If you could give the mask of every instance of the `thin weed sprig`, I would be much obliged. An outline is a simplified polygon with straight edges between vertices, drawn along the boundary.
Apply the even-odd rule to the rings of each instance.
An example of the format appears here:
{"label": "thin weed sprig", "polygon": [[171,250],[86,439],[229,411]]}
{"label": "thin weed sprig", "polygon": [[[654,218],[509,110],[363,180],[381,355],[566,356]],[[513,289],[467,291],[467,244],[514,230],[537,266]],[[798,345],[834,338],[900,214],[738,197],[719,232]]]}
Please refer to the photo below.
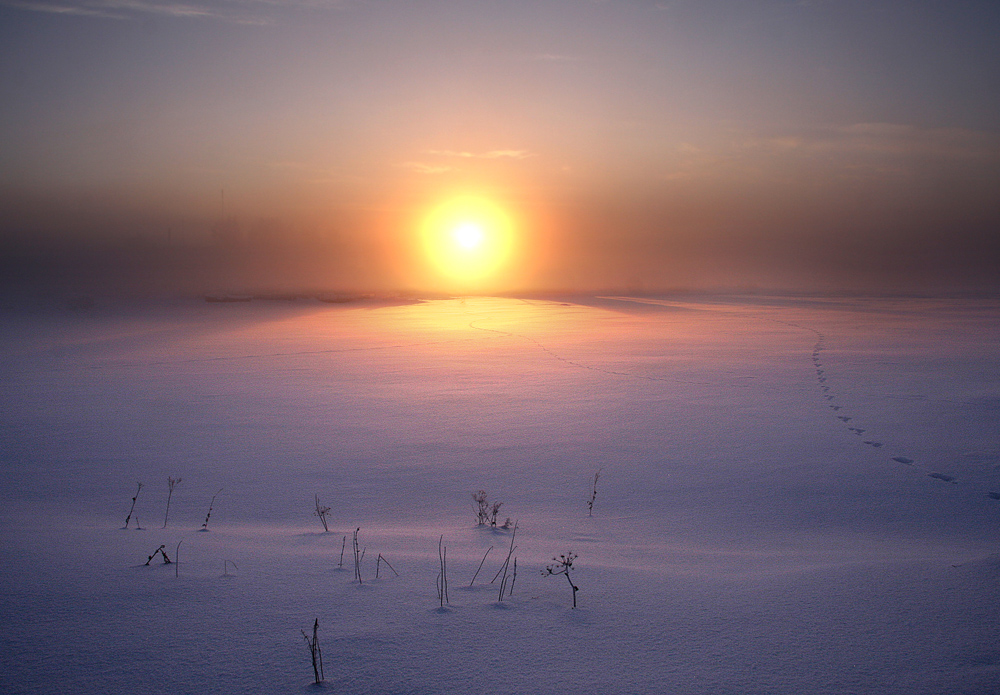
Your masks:
{"label": "thin weed sprig", "polygon": [[577,555],[571,552],[553,558],[554,564],[548,565],[543,571],[543,575],[550,576],[564,574],[572,589],[573,609],[577,607],[576,593],[579,591],[579,587],[574,584],[571,578],[570,573]]}
{"label": "thin weed sprig", "polygon": [[317,494],[315,497],[315,508],[314,515],[319,517],[325,533],[329,531],[327,517],[332,508],[322,505],[321,505]]}
{"label": "thin weed sprig", "polygon": [[597,493],[597,486],[601,473],[603,469],[599,469],[594,475],[591,495],[587,503],[588,509],[588,517],[592,517],[593,508]]}
{"label": "thin weed sprig", "polygon": [[182,480],[181,476],[177,478],[168,477],[168,497],[165,514],[163,528],[167,527],[170,505],[174,489]]}
{"label": "thin weed sprig", "polygon": [[[130,509],[125,521],[124,527],[126,530],[129,526],[136,505],[137,497],[143,486],[143,483],[137,481],[137,489],[135,494],[132,499]],[[136,515],[136,522],[138,528],[138,518]]]}
{"label": "thin weed sprig", "polygon": [[208,524],[214,507],[214,502],[217,496],[221,493],[223,489],[219,488],[221,489],[211,498],[210,504],[205,520],[202,525],[202,530],[207,531]]}
{"label": "thin weed sprig", "polygon": [[304,639],[310,652],[312,665],[314,673],[314,679],[316,684],[322,683],[325,679],[325,675],[323,669],[322,655],[318,640],[318,618],[315,619],[311,638],[307,635],[305,631],[301,631]]}

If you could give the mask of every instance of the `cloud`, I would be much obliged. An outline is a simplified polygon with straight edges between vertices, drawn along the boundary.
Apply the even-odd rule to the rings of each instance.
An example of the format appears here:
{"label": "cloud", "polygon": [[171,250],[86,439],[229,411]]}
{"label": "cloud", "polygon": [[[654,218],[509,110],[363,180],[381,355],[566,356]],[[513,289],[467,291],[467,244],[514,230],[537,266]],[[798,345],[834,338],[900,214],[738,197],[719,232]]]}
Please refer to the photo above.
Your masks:
{"label": "cloud", "polygon": [[524,159],[536,156],[535,154],[525,150],[492,150],[481,155],[483,158],[492,159],[504,158],[519,159]]}
{"label": "cloud", "polygon": [[436,175],[446,173],[450,171],[455,171],[454,167],[442,165],[435,165],[418,162],[404,162],[397,165],[397,166],[408,169],[416,173],[426,175]]}
{"label": "cloud", "polygon": [[777,153],[786,153],[896,156],[935,158],[957,160],[995,160],[1000,158],[1000,137],[993,133],[956,128],[921,128],[913,125],[884,123],[857,123],[800,133],[747,139],[742,144],[743,149]]}
{"label": "cloud", "polygon": [[464,158],[491,159],[501,159],[505,158],[514,159],[524,159],[536,156],[535,153],[526,150],[504,149],[499,149],[480,153],[475,153],[464,151],[442,150],[428,150],[427,154],[445,157]]}
{"label": "cloud", "polygon": [[[535,156],[535,154],[526,150],[504,149],[499,149],[482,152],[473,152],[458,150],[426,150],[424,154],[440,158],[466,160],[496,160],[505,159],[520,160]],[[423,175],[438,175],[459,170],[459,167],[440,162],[430,163],[419,161],[408,161],[395,165]]]}
{"label": "cloud", "polygon": [[157,2],[153,0],[105,0],[102,4],[113,10],[118,10],[127,12],[155,14],[174,17],[191,18],[216,17],[220,16],[216,11],[205,5]]}
{"label": "cloud", "polygon": [[308,9],[315,10],[340,9],[352,4],[353,0],[231,0],[227,2],[216,0],[193,0],[189,2],[173,2],[157,0],[71,0],[59,2],[50,0],[0,0],[0,5],[28,11],[119,19],[133,19],[151,15],[184,19],[211,19],[244,24],[267,24],[272,20],[271,13],[285,9]]}
{"label": "cloud", "polygon": [[472,158],[476,156],[472,153],[463,151],[441,150],[428,150],[427,154],[439,156],[465,158]]}
{"label": "cloud", "polygon": [[667,159],[667,168],[661,176],[668,180],[694,180],[720,177],[765,180],[802,181],[804,177],[832,177],[855,180],[888,179],[945,172],[955,176],[964,171],[969,177],[988,170],[1000,173],[1000,134],[954,128],[926,128],[905,124],[879,123],[855,123],[764,135],[745,132],[731,132],[725,139],[706,142],[683,142],[677,145]]}
{"label": "cloud", "polygon": [[0,5],[17,9],[54,14],[100,17],[115,19],[126,19],[125,15],[94,7],[99,3],[79,3],[75,5],[69,5],[42,1],[37,2],[16,2],[2,1]]}

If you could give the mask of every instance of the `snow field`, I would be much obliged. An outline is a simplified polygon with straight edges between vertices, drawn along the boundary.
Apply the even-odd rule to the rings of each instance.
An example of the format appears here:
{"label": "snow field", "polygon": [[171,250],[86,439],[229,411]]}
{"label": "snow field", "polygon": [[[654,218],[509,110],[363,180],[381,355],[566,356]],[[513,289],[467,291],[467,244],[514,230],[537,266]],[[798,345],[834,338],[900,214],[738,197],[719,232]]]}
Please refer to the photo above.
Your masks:
{"label": "snow field", "polygon": [[[352,693],[943,693],[992,693],[1000,689],[996,546],[998,455],[994,436],[1000,385],[995,366],[997,306],[956,300],[747,300],[690,298],[551,301],[480,298],[376,307],[174,305],[110,309],[87,316],[9,317],[4,340],[3,563],[0,690],[15,693],[273,693],[311,690],[308,652],[300,635],[318,617],[329,691]],[[507,551],[508,532],[475,527],[471,493],[481,487],[504,504],[499,515],[519,520],[515,594],[498,605],[492,577]],[[579,554],[573,570],[580,606],[574,612],[566,579],[540,575],[545,563],[567,549]],[[439,536],[448,544],[450,606],[440,611],[434,586]],[[363,586],[352,582],[350,534],[357,527],[366,550]],[[120,530],[138,479],[145,483],[135,507],[145,531]],[[172,557],[179,540],[181,565],[142,564],[161,542]],[[311,514],[314,494],[332,508],[328,534]],[[168,527],[162,528],[167,476],[184,478],[174,492]],[[603,469],[592,519],[585,508],[593,473]],[[372,579],[378,552],[400,572]],[[221,487],[207,532],[199,531],[210,497]],[[494,546],[473,588],[467,584],[489,545]],[[336,567],[346,534],[344,568]]]}

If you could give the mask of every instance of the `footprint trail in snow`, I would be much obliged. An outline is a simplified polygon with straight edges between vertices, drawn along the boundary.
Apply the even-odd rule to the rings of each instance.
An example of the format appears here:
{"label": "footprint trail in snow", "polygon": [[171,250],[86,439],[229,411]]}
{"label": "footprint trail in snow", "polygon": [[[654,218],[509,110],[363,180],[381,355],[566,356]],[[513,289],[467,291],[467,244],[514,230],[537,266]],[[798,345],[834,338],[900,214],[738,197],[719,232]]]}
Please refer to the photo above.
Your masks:
{"label": "footprint trail in snow", "polygon": [[[782,324],[812,333],[817,337],[811,355],[818,384],[829,407],[836,414],[846,407],[837,401],[837,396],[831,393],[831,388],[827,384],[828,379],[827,372],[823,367],[822,354],[825,348],[825,338],[824,334],[814,329],[802,325],[776,319],[768,319]],[[957,484],[956,477],[936,471],[919,463],[910,457],[901,455],[890,456],[891,461],[912,467],[925,473],[928,477],[945,482]],[[854,416],[837,414],[835,419],[850,432],[859,437],[863,436],[867,429],[850,424],[855,420]],[[863,444],[873,448],[881,448],[884,442],[871,438],[862,440]],[[1000,500],[1000,493],[991,492],[987,495],[993,499]]]}

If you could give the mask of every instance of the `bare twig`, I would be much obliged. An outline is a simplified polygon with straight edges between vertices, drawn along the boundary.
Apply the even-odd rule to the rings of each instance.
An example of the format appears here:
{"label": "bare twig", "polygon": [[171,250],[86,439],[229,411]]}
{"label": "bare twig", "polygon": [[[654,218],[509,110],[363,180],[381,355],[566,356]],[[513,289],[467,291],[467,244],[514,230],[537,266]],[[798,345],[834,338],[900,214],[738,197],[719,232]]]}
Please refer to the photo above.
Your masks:
{"label": "bare twig", "polygon": [[168,476],[168,497],[163,528],[166,528],[168,520],[170,504],[174,487],[182,481],[181,476],[176,479]]}
{"label": "bare twig", "polygon": [[599,469],[594,476],[592,493],[588,502],[588,516],[592,517],[593,506],[596,498],[597,492],[597,486],[601,473],[603,469]]}
{"label": "bare twig", "polygon": [[363,555],[359,552],[358,535],[360,528],[358,527],[353,534],[353,549],[354,557],[355,577],[360,585],[363,583],[360,570],[361,562]]}
{"label": "bare twig", "polygon": [[314,515],[319,517],[325,533],[329,531],[328,525],[327,516],[331,510],[328,506],[321,505],[317,494],[315,497],[315,508]]}
{"label": "bare twig", "polygon": [[394,575],[398,577],[399,575],[386,558],[385,559],[380,553],[377,558],[376,580],[379,576],[379,566],[381,562],[385,562],[391,571],[393,571]]}
{"label": "bare twig", "polygon": [[170,564],[171,561],[165,552],[165,545],[161,544],[148,558],[145,564],[147,566],[151,563],[152,559],[158,554],[162,556],[164,564]]}
{"label": "bare twig", "polygon": [[210,504],[206,518],[202,526],[203,529],[207,530],[208,523],[214,506],[214,502],[217,496],[221,493],[223,489],[219,488],[221,489],[211,498]]}
{"label": "bare twig", "polygon": [[488,519],[488,495],[484,490],[480,490],[472,494],[473,499],[477,506],[476,512],[477,514],[477,522],[479,526],[485,525]]}
{"label": "bare twig", "polygon": [[476,578],[481,570],[486,558],[491,550],[492,550],[493,546],[491,545],[486,552],[479,566],[470,583],[470,587],[473,585]]}
{"label": "bare twig", "polygon": [[576,594],[579,589],[572,581],[569,573],[572,568],[573,562],[577,557],[574,553],[568,552],[562,555],[557,558],[553,558],[554,564],[547,566],[543,571],[543,575],[565,575],[572,589],[573,608],[577,608]]}
{"label": "bare twig", "polygon": [[497,516],[499,511],[503,504],[502,502],[496,502],[490,503],[488,499],[488,495],[483,489],[471,494],[476,505],[477,524],[481,526],[485,525],[489,525],[493,527],[497,527]]}
{"label": "bare twig", "polygon": [[[131,519],[133,515],[134,510],[139,492],[143,486],[142,482],[137,482],[137,489],[135,495],[133,496],[131,506],[128,514],[126,518],[124,528],[128,528]],[[137,526],[138,528],[138,518],[136,515]]]}
{"label": "bare twig", "polygon": [[502,568],[503,570],[503,578],[501,581],[498,597],[498,602],[502,602],[506,585],[507,573],[507,569],[512,555],[515,548],[514,541],[516,537],[517,525],[516,521],[511,536],[511,541],[509,551]]}
{"label": "bare twig", "polygon": [[446,602],[450,604],[448,593],[446,557],[447,555],[447,547],[443,545],[443,534],[439,538],[439,555],[440,571],[436,581],[440,606],[443,608]]}
{"label": "bare twig", "polygon": [[311,639],[304,631],[301,631],[304,639],[310,651],[315,683],[318,684],[325,680],[325,675],[323,669],[322,655],[318,640],[318,617],[314,623],[312,637]]}

